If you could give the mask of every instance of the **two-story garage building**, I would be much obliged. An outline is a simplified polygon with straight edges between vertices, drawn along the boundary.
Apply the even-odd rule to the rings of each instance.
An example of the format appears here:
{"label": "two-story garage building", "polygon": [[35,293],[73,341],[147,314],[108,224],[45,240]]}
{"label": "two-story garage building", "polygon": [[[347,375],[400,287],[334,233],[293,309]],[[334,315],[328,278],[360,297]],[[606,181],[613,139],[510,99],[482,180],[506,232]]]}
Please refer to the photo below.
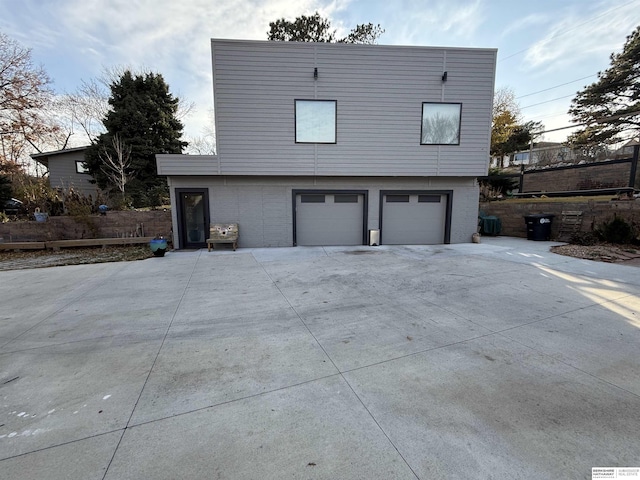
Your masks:
{"label": "two-story garage building", "polygon": [[469,242],[477,224],[478,202],[477,176],[487,175],[496,56],[496,49],[451,48],[223,40],[212,40],[213,78],[217,156],[157,155],[158,174],[167,176],[170,185],[174,228],[174,245],[179,248],[203,247],[210,223],[239,223],[240,247],[315,245],[354,245],[369,244],[369,230],[380,230],[380,244],[434,244]]}

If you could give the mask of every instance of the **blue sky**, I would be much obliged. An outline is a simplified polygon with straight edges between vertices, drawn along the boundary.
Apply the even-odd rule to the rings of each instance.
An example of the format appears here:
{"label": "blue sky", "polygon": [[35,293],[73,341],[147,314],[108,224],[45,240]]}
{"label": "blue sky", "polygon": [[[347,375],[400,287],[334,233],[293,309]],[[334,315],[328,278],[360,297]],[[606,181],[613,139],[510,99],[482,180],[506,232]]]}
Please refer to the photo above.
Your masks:
{"label": "blue sky", "polygon": [[[208,111],[213,107],[209,38],[237,38],[265,40],[269,22],[282,17],[292,18],[317,11],[329,18],[340,33],[346,33],[358,23],[379,23],[385,30],[379,44],[451,46],[498,48],[496,86],[513,88],[526,120],[540,120],[549,129],[567,126],[571,122],[566,112],[576,91],[596,80],[596,73],[608,67],[610,54],[621,50],[626,37],[640,24],[640,0],[394,0],[338,0],[328,1],[306,0],[64,0],[0,0],[0,30],[31,50],[35,62],[42,65],[52,78],[54,90],[61,93],[74,91],[81,81],[100,76],[105,67],[125,65],[134,67],[141,66],[163,74],[175,95],[196,103],[196,111],[184,120],[186,136],[199,136],[209,120]],[[567,131],[545,134],[545,139],[560,141],[566,137]]]}

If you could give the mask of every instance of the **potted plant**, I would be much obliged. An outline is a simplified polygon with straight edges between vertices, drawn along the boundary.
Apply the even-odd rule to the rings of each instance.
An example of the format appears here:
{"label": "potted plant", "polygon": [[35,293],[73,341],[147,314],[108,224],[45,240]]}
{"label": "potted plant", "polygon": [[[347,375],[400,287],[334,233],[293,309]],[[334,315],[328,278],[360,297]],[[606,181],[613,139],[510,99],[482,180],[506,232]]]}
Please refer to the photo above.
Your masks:
{"label": "potted plant", "polygon": [[162,236],[158,235],[150,240],[150,246],[151,250],[155,256],[159,257],[163,257],[166,252],[168,247],[167,240]]}
{"label": "potted plant", "polygon": [[48,213],[42,212],[41,213],[40,208],[36,208],[34,212],[34,217],[37,223],[38,222],[44,222],[46,221],[48,217]]}

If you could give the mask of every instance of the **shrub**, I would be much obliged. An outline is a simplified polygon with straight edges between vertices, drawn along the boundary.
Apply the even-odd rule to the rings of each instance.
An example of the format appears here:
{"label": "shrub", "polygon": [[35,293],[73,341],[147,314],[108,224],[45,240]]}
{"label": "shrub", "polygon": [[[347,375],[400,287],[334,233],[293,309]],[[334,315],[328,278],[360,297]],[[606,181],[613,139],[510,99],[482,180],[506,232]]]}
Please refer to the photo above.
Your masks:
{"label": "shrub", "polygon": [[154,208],[154,209],[162,205],[169,203],[169,188],[165,185],[158,185],[153,187],[146,192],[145,198],[147,206]]}
{"label": "shrub", "polygon": [[614,216],[613,220],[604,223],[598,228],[597,233],[601,239],[607,242],[617,244],[623,244],[630,243],[633,238],[635,237],[632,226],[623,219],[616,216]]}
{"label": "shrub", "polygon": [[518,180],[514,177],[505,175],[498,169],[490,169],[488,177],[481,179],[480,184],[481,194],[483,198],[489,200],[498,198],[502,198],[501,195],[510,195],[512,190],[518,187]]}
{"label": "shrub", "polygon": [[5,202],[12,197],[12,192],[11,183],[10,179],[6,176],[0,175],[0,210]]}
{"label": "shrub", "polygon": [[481,182],[479,186],[480,188],[480,197],[482,201],[486,201],[495,200],[503,198],[501,190],[493,188],[492,186],[486,183]]}
{"label": "shrub", "polygon": [[570,239],[570,243],[575,245],[590,246],[595,245],[600,241],[599,237],[596,233],[592,232],[576,232],[571,235]]}
{"label": "shrub", "polygon": [[52,215],[59,215],[62,211],[62,199],[58,191],[49,186],[48,178],[36,177],[30,175],[23,172],[13,176],[12,186],[15,197],[23,202],[27,212],[31,213],[37,208]]}

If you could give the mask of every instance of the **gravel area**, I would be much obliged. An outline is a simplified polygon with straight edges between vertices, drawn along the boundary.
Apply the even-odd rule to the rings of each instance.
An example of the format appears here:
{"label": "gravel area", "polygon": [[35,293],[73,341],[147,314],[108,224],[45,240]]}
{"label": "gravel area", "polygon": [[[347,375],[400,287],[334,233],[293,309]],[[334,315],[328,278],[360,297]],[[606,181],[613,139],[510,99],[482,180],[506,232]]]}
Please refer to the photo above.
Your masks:
{"label": "gravel area", "polygon": [[603,244],[587,246],[569,244],[565,245],[552,247],[551,251],[557,254],[597,261],[612,263],[624,263],[625,265],[640,266],[640,247],[632,245],[621,245]]}

